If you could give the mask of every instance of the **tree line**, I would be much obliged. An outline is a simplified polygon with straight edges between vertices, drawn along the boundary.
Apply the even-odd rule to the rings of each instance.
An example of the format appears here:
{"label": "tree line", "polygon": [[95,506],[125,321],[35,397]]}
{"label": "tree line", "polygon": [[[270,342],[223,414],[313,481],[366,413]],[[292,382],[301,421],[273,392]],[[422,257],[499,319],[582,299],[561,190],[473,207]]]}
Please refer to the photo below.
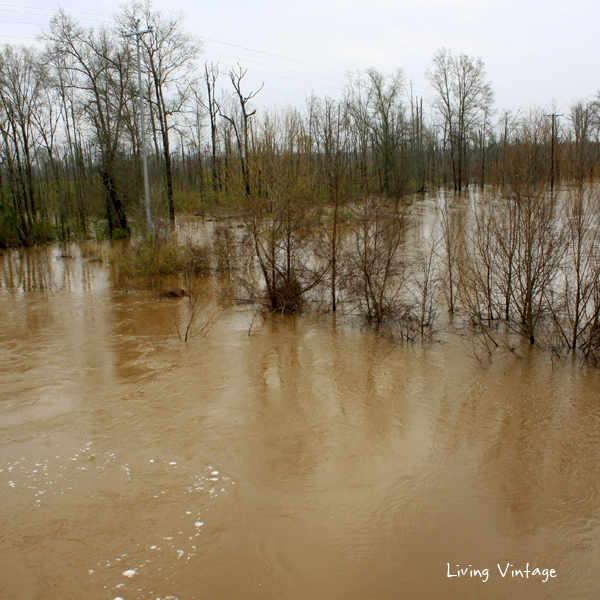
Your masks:
{"label": "tree line", "polygon": [[[127,3],[109,25],[87,29],[62,10],[57,12],[41,37],[43,48],[5,45],[0,52],[0,245],[28,244],[53,238],[128,236],[140,218],[143,190],[135,46],[123,33],[135,30],[137,23],[152,30],[142,37],[142,71],[154,217],[174,222],[176,212],[239,211],[270,196],[270,180],[286,177],[281,194],[302,195],[302,202],[333,204],[371,195],[399,200],[408,193],[441,188],[463,189],[472,185],[503,187],[512,176],[513,158],[523,143],[535,145],[539,172],[553,182],[590,180],[597,175],[600,123],[598,99],[574,102],[561,120],[544,116],[558,111],[495,111],[492,88],[482,60],[440,48],[426,74],[434,93],[428,100],[413,94],[402,70],[387,75],[372,69],[350,75],[341,100],[311,95],[303,107],[257,110],[253,103],[261,89],[247,89],[244,69],[238,66],[225,71],[216,63],[200,63],[202,44],[183,29],[182,15],[162,15],[147,1]],[[535,128],[535,137],[524,139],[524,132]]]}
{"label": "tree line", "polygon": [[[217,64],[201,61],[201,44],[183,29],[181,16],[159,14],[149,2],[126,4],[112,24],[89,29],[59,10],[42,36],[44,48],[3,46],[0,67],[0,246],[25,245],[52,239],[127,237],[144,222],[142,165],[136,54],[129,33],[139,26],[152,30],[142,36],[142,79],[146,113],[154,236],[137,247],[137,264],[161,274],[179,264],[191,276],[214,269],[235,271],[249,296],[265,300],[271,310],[296,310],[308,299],[330,310],[355,314],[397,339],[414,340],[430,336],[440,325],[442,312],[471,330],[489,356],[498,345],[513,349],[515,337],[561,349],[575,350],[594,360],[600,355],[600,197],[597,184],[600,144],[600,98],[576,101],[561,116],[556,106],[498,111],[482,59],[438,49],[426,74],[433,90],[430,99],[416,96],[401,69],[387,75],[371,68],[351,75],[340,99],[311,94],[302,107],[257,109],[261,88],[250,88],[241,65],[225,71]],[[244,222],[243,234],[226,226],[216,227],[212,248],[192,248],[182,257],[163,233],[173,228],[177,212],[236,216]],[[437,191],[436,219],[426,236],[410,194]],[[161,246],[167,248],[171,266],[160,263]]]}

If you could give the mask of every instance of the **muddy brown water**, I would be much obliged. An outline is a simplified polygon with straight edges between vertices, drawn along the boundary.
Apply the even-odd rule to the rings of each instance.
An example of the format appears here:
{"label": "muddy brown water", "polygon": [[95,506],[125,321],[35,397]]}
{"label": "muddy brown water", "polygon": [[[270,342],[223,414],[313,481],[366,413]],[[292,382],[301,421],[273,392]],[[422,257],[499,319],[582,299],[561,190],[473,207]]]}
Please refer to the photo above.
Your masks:
{"label": "muddy brown water", "polygon": [[[534,350],[518,359],[499,355],[490,366],[481,366],[459,338],[422,346],[396,346],[367,330],[326,316],[277,318],[253,323],[248,308],[228,304],[208,337],[181,343],[172,326],[184,315],[187,299],[162,300],[113,288],[105,263],[89,261],[74,245],[65,257],[59,248],[0,254],[0,598],[24,600],[203,599],[327,600],[398,599],[590,599],[600,597],[600,372],[563,362],[553,367],[547,355]],[[511,574],[529,564],[530,577]]]}

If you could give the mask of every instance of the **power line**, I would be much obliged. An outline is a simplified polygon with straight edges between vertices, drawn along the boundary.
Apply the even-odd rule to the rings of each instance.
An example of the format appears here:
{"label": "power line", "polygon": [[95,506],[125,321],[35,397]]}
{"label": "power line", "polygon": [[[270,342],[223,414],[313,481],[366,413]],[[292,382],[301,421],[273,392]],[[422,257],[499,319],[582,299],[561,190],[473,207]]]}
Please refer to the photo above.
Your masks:
{"label": "power line", "polygon": [[[0,6],[7,6],[15,8],[22,8],[34,10],[38,10],[48,12],[54,12],[52,13],[58,12],[54,9],[52,9],[20,5],[1,3],[0,2]],[[70,13],[83,14],[93,16],[110,17],[110,15],[105,14],[93,13],[77,11],[66,10],[64,11]]]}
{"label": "power line", "polygon": [[[204,40],[269,56],[282,60],[304,65],[323,70],[336,74],[347,76],[349,72],[337,68],[260,50],[246,46],[239,45],[209,37],[199,36]],[[346,84],[337,80],[294,70],[247,59],[238,58],[247,62],[299,74],[308,77],[321,79],[342,85]],[[263,71],[253,70],[253,72],[284,78],[312,85],[319,85],[340,90],[342,89],[321,83],[315,83]],[[51,12],[52,9],[21,5],[0,3],[0,7],[5,6]],[[110,15],[77,11],[64,11],[69,13],[103,17],[110,17]],[[0,23],[10,23],[41,26],[42,23],[0,20]],[[0,9],[2,11],[49,17],[47,15],[15,10]],[[209,53],[234,58],[238,57],[214,51],[206,51]],[[105,20],[78,17],[79,19],[97,22],[110,22]],[[431,92],[419,86],[413,86],[413,89],[426,93]],[[37,39],[23,36],[0,36],[8,38]],[[514,108],[507,105],[496,102],[497,107]],[[358,82],[359,86],[363,87],[362,83]]]}
{"label": "power line", "polygon": [[5,12],[15,13],[22,14],[29,14],[38,16],[42,16],[46,17],[51,15],[49,15],[38,12],[23,11],[15,10],[12,9],[0,8],[0,11]]}
{"label": "power line", "polygon": [[[24,14],[44,17],[47,18],[54,15],[51,15],[40,13],[25,11],[20,11],[2,8],[0,8],[0,11],[20,14]],[[92,21],[97,22],[109,22],[105,20],[94,19],[82,17],[76,17],[80,20]]]}
{"label": "power line", "polygon": [[340,73],[338,74],[346,75],[346,71],[339,69],[318,64],[273,53],[266,52],[248,47],[234,44],[216,39],[203,36],[200,36],[202,39],[250,51],[274,57],[282,60],[286,60],[333,72]]}
{"label": "power line", "polygon": [[[244,46],[234,44],[220,40],[215,39],[202,36],[205,40],[238,48],[292,62],[305,65],[343,75],[348,74],[344,70],[318,64],[303,60],[267,52]],[[56,10],[32,6],[0,3],[0,7],[4,6],[8,7],[41,11],[56,13]],[[0,11],[47,17],[52,15],[40,13],[35,13],[22,10],[13,10],[4,8],[0,8]],[[103,17],[110,17],[110,15],[77,11],[70,11],[64,11],[70,14],[79,14]],[[248,61],[265,66],[296,72],[290,69],[268,65],[247,59]],[[39,25],[39,23],[12,21],[14,23],[32,25]],[[86,20],[98,22],[108,22],[104,20],[92,19],[87,19],[80,16],[80,20]],[[302,73],[300,74],[327,79],[319,76]],[[0,20],[0,22],[10,23],[11,21]],[[224,56],[235,57],[224,54]],[[337,80],[329,79],[334,82]]]}
{"label": "power line", "polygon": [[[335,89],[339,91],[343,91],[343,88],[340,88],[326,84],[317,82],[311,82],[290,77],[273,73],[266,72],[252,69],[251,73],[258,73],[270,76],[272,76],[298,82],[305,83],[309,85],[313,85]],[[223,65],[230,68],[234,68],[236,66],[225,63],[220,63]]]}
{"label": "power line", "polygon": [[40,26],[45,24],[43,23],[39,23],[16,21],[14,21],[0,20],[0,23],[19,24],[31,25]]}
{"label": "power line", "polygon": [[0,38],[8,38],[21,39],[36,40],[37,42],[37,38],[25,36],[20,36],[4,35],[0,35]]}
{"label": "power line", "polygon": [[209,54],[214,54],[234,59],[264,66],[277,69],[299,74],[302,75],[322,79],[343,85],[346,83],[338,80],[327,77],[320,76],[295,70],[264,63],[230,55],[210,50],[205,52]]}
{"label": "power line", "polygon": [[[317,68],[327,70],[337,74],[348,75],[348,71],[331,67],[321,65],[314,63],[259,50],[245,46],[238,45],[208,37],[200,36],[202,39],[250,51],[297,63],[303,64]],[[297,73],[311,77],[316,77],[324,79],[328,79],[323,77],[280,67],[269,65],[248,59],[242,59],[248,62],[285,70]],[[225,56],[232,58],[237,58],[233,56],[213,51],[206,52]],[[429,91],[416,85],[412,87],[425,93]],[[332,79],[329,80],[342,85],[346,85],[346,83]],[[366,87],[361,82],[357,82],[360,87]]]}

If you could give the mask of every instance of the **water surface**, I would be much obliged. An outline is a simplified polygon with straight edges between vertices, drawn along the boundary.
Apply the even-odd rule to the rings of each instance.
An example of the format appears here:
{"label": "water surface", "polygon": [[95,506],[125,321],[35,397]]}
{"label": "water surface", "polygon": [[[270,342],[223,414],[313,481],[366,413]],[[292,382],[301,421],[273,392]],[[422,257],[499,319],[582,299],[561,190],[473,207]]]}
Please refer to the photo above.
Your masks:
{"label": "water surface", "polygon": [[[436,599],[581,599],[598,597],[600,590],[600,384],[598,371],[563,362],[553,366],[548,355],[534,349],[520,358],[498,355],[491,365],[482,366],[459,336],[423,346],[398,346],[350,322],[330,316],[274,317],[256,322],[248,308],[228,303],[207,339],[197,335],[184,345],[173,327],[185,321],[187,299],[159,299],[143,293],[126,293],[112,287],[107,266],[73,247],[2,253],[0,261],[0,591],[2,599],[242,599],[289,600]],[[555,569],[555,579],[511,577],[511,568],[524,569]],[[478,576],[447,577],[462,568],[489,569],[487,581]],[[505,579],[498,571],[511,564]]]}

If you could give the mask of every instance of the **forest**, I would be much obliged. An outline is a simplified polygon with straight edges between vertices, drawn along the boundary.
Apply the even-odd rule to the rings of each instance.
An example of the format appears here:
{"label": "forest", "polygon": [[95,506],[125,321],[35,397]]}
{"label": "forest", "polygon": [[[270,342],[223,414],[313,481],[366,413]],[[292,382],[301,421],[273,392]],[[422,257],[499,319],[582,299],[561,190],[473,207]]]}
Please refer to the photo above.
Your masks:
{"label": "forest", "polygon": [[[111,26],[87,28],[59,9],[42,35],[43,48],[5,45],[0,52],[0,247],[25,246],[60,240],[135,238],[132,260],[121,265],[124,273],[184,271],[237,270],[248,295],[262,298],[270,310],[296,311],[308,299],[336,312],[339,305],[404,342],[426,338],[439,329],[443,311],[471,330],[484,354],[501,345],[515,351],[513,337],[548,346],[556,353],[573,351],[594,363],[600,354],[599,148],[600,97],[574,101],[562,115],[556,106],[498,110],[482,59],[439,48],[426,73],[432,96],[418,97],[401,69],[387,75],[374,69],[349,74],[342,99],[309,95],[303,107],[256,108],[261,89],[248,89],[242,65],[225,70],[217,63],[202,62],[202,42],[183,29],[183,18],[154,11],[150,2],[126,4]],[[157,264],[160,248],[171,247],[178,214],[243,221],[243,235],[219,225],[210,247],[179,247],[177,259]],[[153,230],[146,231],[136,41],[123,33],[148,29],[140,38],[142,84]],[[416,239],[412,198],[441,190],[434,232],[425,239]]]}

